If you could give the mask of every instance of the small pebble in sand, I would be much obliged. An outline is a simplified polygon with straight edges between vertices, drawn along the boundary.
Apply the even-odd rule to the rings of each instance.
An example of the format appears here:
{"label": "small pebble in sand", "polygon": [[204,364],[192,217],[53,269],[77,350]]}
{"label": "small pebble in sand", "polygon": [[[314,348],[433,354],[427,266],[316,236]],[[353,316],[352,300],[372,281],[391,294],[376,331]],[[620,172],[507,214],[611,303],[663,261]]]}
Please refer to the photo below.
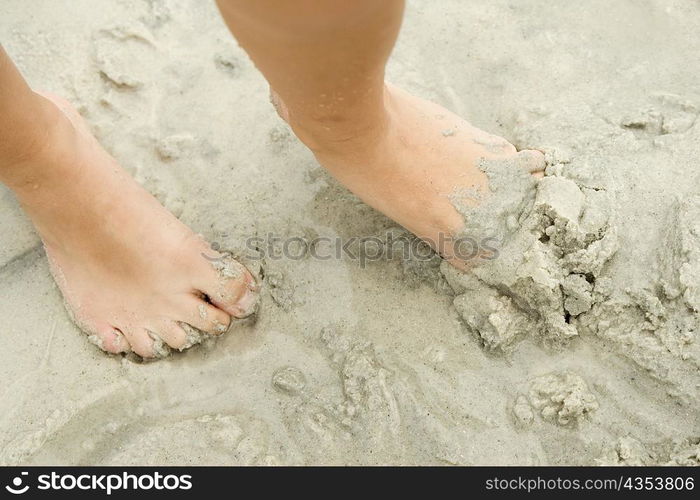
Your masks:
{"label": "small pebble in sand", "polygon": [[534,420],[534,413],[527,398],[523,395],[519,395],[513,407],[513,414],[515,418],[517,424],[521,427],[526,427],[532,424]]}
{"label": "small pebble in sand", "polygon": [[297,394],[303,390],[306,384],[306,379],[302,372],[298,369],[294,367],[283,367],[275,371],[272,377],[272,384],[275,389],[281,392],[291,395]]}

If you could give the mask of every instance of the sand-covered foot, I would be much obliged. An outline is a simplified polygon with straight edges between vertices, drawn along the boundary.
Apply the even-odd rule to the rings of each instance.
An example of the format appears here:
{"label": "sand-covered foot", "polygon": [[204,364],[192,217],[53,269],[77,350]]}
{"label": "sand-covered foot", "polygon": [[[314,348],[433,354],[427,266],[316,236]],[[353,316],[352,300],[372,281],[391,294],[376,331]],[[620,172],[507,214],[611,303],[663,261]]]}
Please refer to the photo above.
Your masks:
{"label": "sand-covered foot", "polygon": [[297,134],[314,152],[317,158],[336,178],[364,201],[428,242],[446,258],[459,267],[466,267],[456,256],[449,240],[459,236],[465,227],[464,217],[455,207],[454,200],[467,192],[472,200],[487,202],[490,194],[488,177],[480,167],[482,160],[503,160],[510,164],[515,163],[536,176],[541,176],[545,167],[544,156],[539,151],[527,150],[518,152],[514,146],[504,139],[482,131],[441,106],[414,96],[392,85],[386,85],[384,93],[384,110],[380,113],[367,112],[367,116],[379,116],[371,122],[358,123],[356,129],[344,122],[342,115],[327,115],[316,123],[312,120],[295,119],[294,110],[288,110],[273,91],[272,101],[281,117],[289,122]]}
{"label": "sand-covered foot", "polygon": [[194,340],[189,332],[202,331],[215,336],[227,331],[233,317],[240,318],[250,315],[256,304],[257,286],[254,278],[241,264],[212,250],[207,242],[192,232],[128,175],[92,136],[76,111],[66,101],[46,94],[48,108],[55,110],[54,125],[47,132],[45,142],[23,161],[27,172],[32,172],[23,186],[14,191],[42,237],[52,271],[74,320],[104,350],[113,353],[132,351],[145,358],[163,356],[172,348],[180,350],[190,346]]}

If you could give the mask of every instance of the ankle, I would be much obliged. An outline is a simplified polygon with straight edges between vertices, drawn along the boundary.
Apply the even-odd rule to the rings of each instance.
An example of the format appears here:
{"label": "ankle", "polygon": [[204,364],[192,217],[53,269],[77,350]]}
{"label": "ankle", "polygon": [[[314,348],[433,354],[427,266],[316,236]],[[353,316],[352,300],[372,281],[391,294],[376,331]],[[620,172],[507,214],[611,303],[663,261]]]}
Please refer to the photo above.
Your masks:
{"label": "ankle", "polygon": [[386,115],[372,120],[334,120],[330,123],[322,120],[298,121],[292,121],[290,125],[297,138],[307,146],[314,154],[323,156],[332,155],[341,155],[373,150],[375,145],[379,144],[389,128],[389,120]]}
{"label": "ankle", "polygon": [[289,124],[297,138],[307,146],[315,155],[333,155],[364,151],[379,143],[386,134],[391,120],[385,104],[384,97],[371,102],[356,106],[345,106],[318,112],[311,112],[307,110],[290,108],[275,95],[272,100],[279,115]]}

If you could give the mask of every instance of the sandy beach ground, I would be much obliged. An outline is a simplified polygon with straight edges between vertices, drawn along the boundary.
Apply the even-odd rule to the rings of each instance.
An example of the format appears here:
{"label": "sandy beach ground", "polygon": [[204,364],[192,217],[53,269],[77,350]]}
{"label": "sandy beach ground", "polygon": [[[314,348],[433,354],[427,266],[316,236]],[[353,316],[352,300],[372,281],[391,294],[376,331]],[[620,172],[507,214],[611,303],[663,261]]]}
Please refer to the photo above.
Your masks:
{"label": "sandy beach ground", "polygon": [[272,111],[266,83],[226,30],[212,2],[195,0],[0,0],[0,40],[33,87],[62,94],[78,107],[103,145],[172,212],[219,247],[242,256],[265,277],[262,306],[256,318],[234,326],[224,337],[150,364],[103,354],[71,323],[50,275],[41,243],[7,189],[0,189],[0,464],[698,464],[700,460],[700,97],[700,2],[689,0],[551,2],[546,0],[412,1],[387,74],[390,81],[441,104],[519,146],[546,150],[549,167],[516,247],[480,275],[456,276],[434,259],[322,259],[293,250],[287,258],[246,251],[249,238],[334,238],[406,236],[393,222],[369,208],[329,177]]}

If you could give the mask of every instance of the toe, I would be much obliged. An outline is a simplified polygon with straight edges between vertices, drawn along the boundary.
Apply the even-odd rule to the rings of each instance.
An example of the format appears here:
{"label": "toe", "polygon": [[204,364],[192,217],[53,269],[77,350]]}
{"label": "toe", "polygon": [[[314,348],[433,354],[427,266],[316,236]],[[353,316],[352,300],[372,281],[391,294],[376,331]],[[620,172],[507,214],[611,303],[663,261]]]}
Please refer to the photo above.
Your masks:
{"label": "toe", "polygon": [[213,294],[207,294],[215,305],[225,311],[232,316],[236,318],[244,318],[249,316],[255,312],[258,300],[258,293],[259,287],[254,277],[246,270],[244,270],[244,276],[240,279],[221,280]]}
{"label": "toe", "polygon": [[98,331],[90,337],[92,341],[105,351],[114,354],[130,352],[131,348],[129,343],[121,331],[112,327],[106,327]]}
{"label": "toe", "polygon": [[535,150],[523,150],[517,153],[517,159],[520,165],[529,172],[534,175],[541,174],[546,168],[545,158],[542,152]]}
{"label": "toe", "polygon": [[211,263],[211,266],[200,275],[199,290],[208,297],[215,306],[236,318],[244,318],[254,313],[257,307],[259,286],[253,276],[246,267],[227,255],[222,255],[221,259]]}
{"label": "toe", "polygon": [[154,346],[154,341],[149,332],[143,328],[119,328],[130,344],[132,351],[144,358],[151,358],[155,357]]}
{"label": "toe", "polygon": [[187,335],[183,328],[180,325],[173,321],[168,321],[162,323],[155,331],[161,339],[167,343],[167,345],[174,349],[181,350],[187,346]]}
{"label": "toe", "polygon": [[183,310],[188,311],[187,316],[180,320],[200,330],[213,335],[219,335],[227,331],[231,322],[231,316],[227,313],[213,305],[199,298],[193,296],[188,301]]}

